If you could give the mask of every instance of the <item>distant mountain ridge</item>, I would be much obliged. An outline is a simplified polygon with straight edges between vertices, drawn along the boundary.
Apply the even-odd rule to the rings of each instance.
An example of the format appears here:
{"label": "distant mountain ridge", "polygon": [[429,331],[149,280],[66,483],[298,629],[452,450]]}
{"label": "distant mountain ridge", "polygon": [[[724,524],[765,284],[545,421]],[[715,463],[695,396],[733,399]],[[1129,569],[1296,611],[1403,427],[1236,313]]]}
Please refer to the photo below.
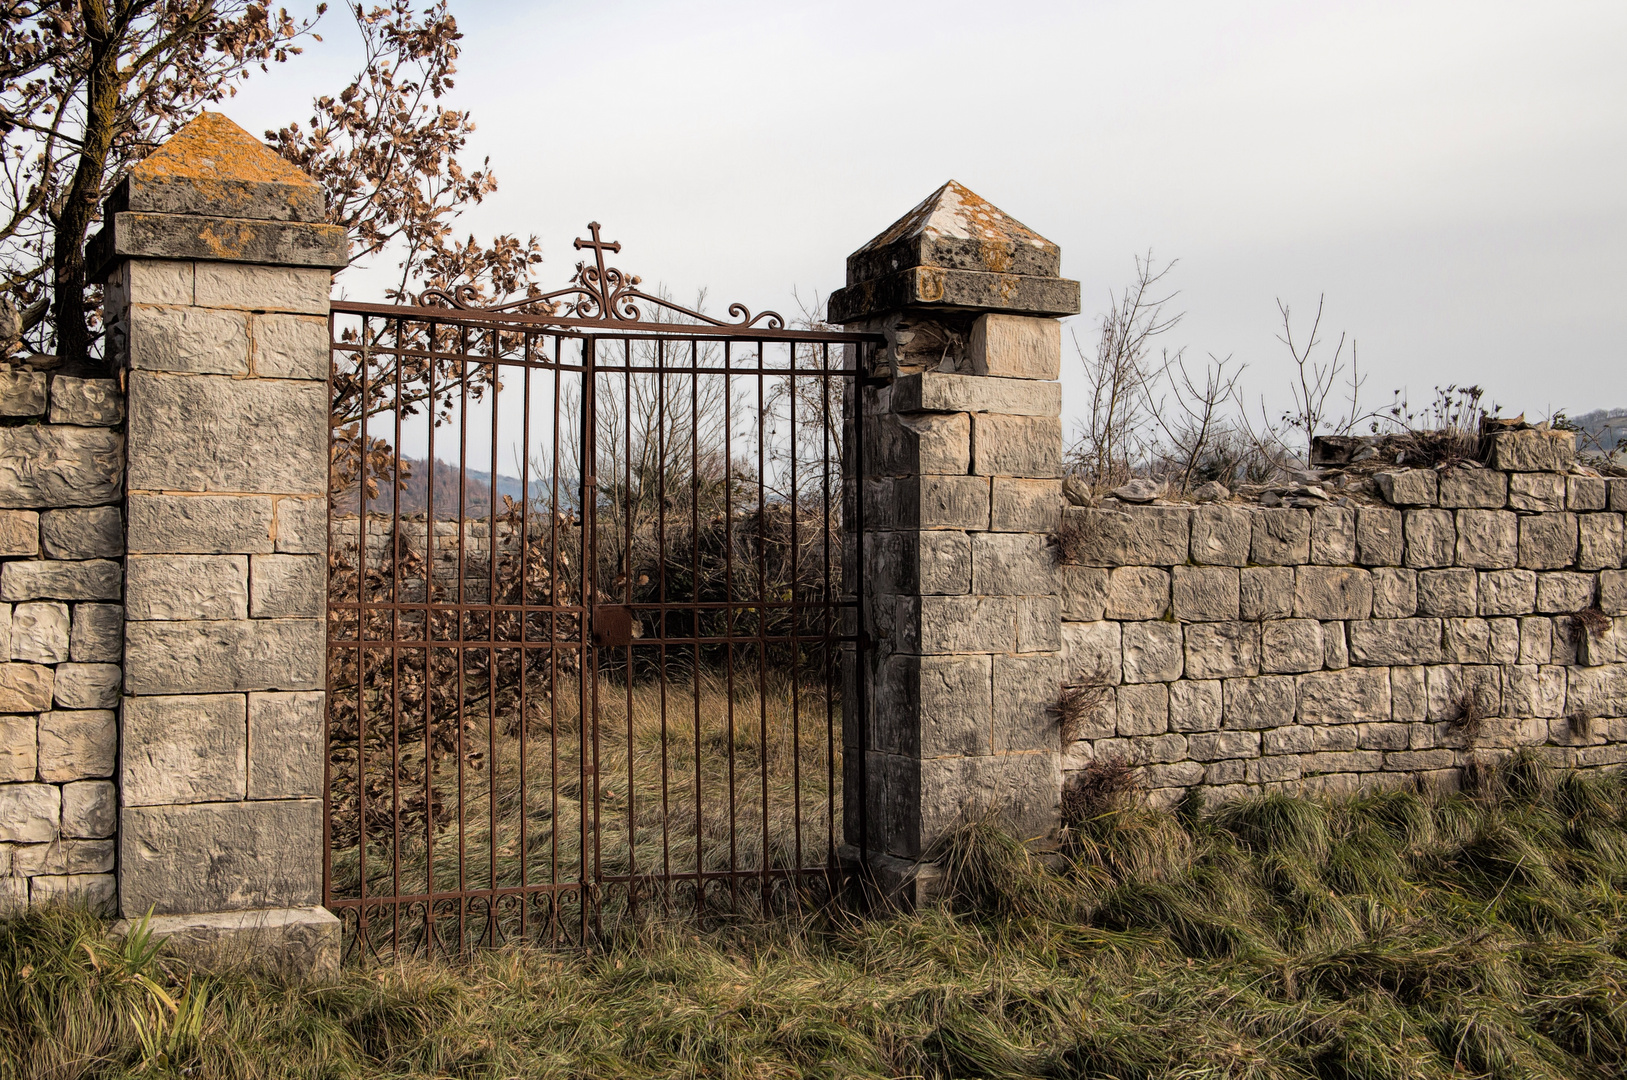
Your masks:
{"label": "distant mountain ridge", "polygon": [[1618,445],[1623,440],[1627,440],[1627,408],[1596,409],[1587,413],[1568,417],[1569,422],[1578,429],[1578,449],[1585,452],[1616,454]]}
{"label": "distant mountain ridge", "polygon": [[[460,474],[458,466],[436,459],[433,471],[433,490],[436,519],[457,520],[460,494]],[[424,460],[403,458],[408,476],[401,493],[400,512],[404,515],[427,513],[429,507],[429,463]],[[487,517],[491,511],[493,478],[490,472],[469,468],[463,471],[462,509],[464,518]],[[495,486],[500,512],[504,495],[519,502],[522,492],[521,478],[496,474]],[[387,484],[381,484],[378,496],[367,500],[368,514],[393,514],[395,509],[392,491]],[[548,500],[551,495],[551,477],[531,479],[529,485],[532,499]],[[336,501],[339,513],[357,513],[359,501],[357,491],[353,489]],[[567,492],[561,490],[561,498],[564,502]]]}

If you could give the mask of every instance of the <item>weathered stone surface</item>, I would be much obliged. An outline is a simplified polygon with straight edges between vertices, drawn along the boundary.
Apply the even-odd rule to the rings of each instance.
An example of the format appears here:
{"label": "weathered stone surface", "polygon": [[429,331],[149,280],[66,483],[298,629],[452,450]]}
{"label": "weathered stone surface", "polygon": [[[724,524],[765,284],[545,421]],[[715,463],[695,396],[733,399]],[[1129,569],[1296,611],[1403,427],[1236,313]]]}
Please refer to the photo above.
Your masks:
{"label": "weathered stone surface", "polygon": [[1223,505],[1200,506],[1192,512],[1190,550],[1191,560],[1199,565],[1241,567],[1248,563],[1252,539],[1253,525],[1251,512],[1241,507]]}
{"label": "weathered stone surface", "polygon": [[[1018,602],[1015,598],[966,596],[901,597],[898,602],[901,651],[929,654],[968,652],[1012,652],[1017,642]],[[244,689],[315,689],[315,681],[240,687]],[[279,626],[292,624],[281,620],[254,620],[256,626]]]}
{"label": "weathered stone surface", "polygon": [[1309,724],[1340,724],[1389,720],[1392,716],[1390,673],[1385,668],[1357,668],[1336,672],[1318,672],[1298,676],[1298,721]]}
{"label": "weathered stone surface", "polygon": [[1254,730],[1229,730],[1194,734],[1188,737],[1188,752],[1194,760],[1207,762],[1216,760],[1259,757],[1261,748],[1261,734]]}
{"label": "weathered stone surface", "polygon": [[[1420,722],[1425,720],[1427,712],[1427,690],[1425,668],[1421,666],[1397,666],[1390,669],[1392,708],[1392,720],[1403,722]],[[1415,740],[1413,748],[1419,747]]]}
{"label": "weathered stone surface", "polygon": [[1546,618],[1536,617],[1518,618],[1520,640],[1517,663],[1524,665],[1549,664],[1552,657],[1552,621]]}
{"label": "weathered stone surface", "polygon": [[1592,606],[1594,598],[1596,579],[1594,574],[1560,571],[1537,574],[1537,611],[1541,613],[1570,613]]}
{"label": "weathered stone surface", "polygon": [[44,511],[39,517],[39,534],[43,553],[47,559],[74,560],[121,558],[125,550],[123,519],[120,509],[114,506],[92,508]]}
{"label": "weathered stone surface", "polygon": [[[1053,595],[1056,591],[1056,574],[1053,556],[1042,534],[1012,533],[973,533],[969,541],[972,592],[987,595]],[[255,557],[253,564],[254,617],[289,616],[322,617],[325,600],[324,559],[315,555],[275,555]]]}
{"label": "weathered stone surface", "polygon": [[1598,592],[1600,608],[1607,614],[1619,616],[1627,614],[1627,571],[1602,571],[1598,579]]}
{"label": "weathered stone surface", "polygon": [[867,418],[867,466],[872,475],[965,474],[969,471],[971,448],[971,419],[965,413],[903,415],[892,413],[883,413]]}
{"label": "weathered stone surface", "polygon": [[1018,599],[1017,631],[1016,648],[1018,652],[1055,652],[1060,649],[1060,600],[1054,596],[1029,596]]}
{"label": "weathered stone surface", "polygon": [[323,267],[329,272],[345,267],[349,240],[341,226],[319,223],[243,219],[194,214],[175,214],[117,210],[105,216],[105,227],[87,244],[87,259],[98,279],[110,265],[127,258],[144,256],[197,260],[195,293],[202,300],[206,270],[232,263],[258,264],[251,269],[274,269],[282,266]]}
{"label": "weathered stone surface", "polygon": [[31,425],[0,428],[0,508],[24,508],[31,509],[98,505],[116,502],[122,493],[124,458],[123,435],[104,428],[85,428],[62,425]]}
{"label": "weathered stone surface", "polygon": [[1311,532],[1311,558],[1316,564],[1338,566],[1356,563],[1356,513],[1354,509],[1334,506],[1322,506],[1312,511]]}
{"label": "weathered stone surface", "polygon": [[21,418],[42,416],[46,413],[47,395],[47,377],[44,372],[30,369],[12,370],[8,367],[0,367],[0,416]]}
{"label": "weathered stone surface", "polygon": [[0,841],[15,843],[44,843],[57,839],[60,816],[61,789],[51,784],[25,783],[0,786]]}
{"label": "weathered stone surface", "polygon": [[1521,665],[1508,666],[1504,671],[1504,701],[1507,710],[1512,716],[1553,718],[1565,715],[1567,680],[1565,667],[1550,665]]}
{"label": "weathered stone surface", "polygon": [[51,381],[51,402],[49,423],[85,426],[113,426],[124,421],[124,398],[115,379],[86,379],[58,374]]}
{"label": "weathered stone surface", "polygon": [[1322,625],[1313,619],[1291,619],[1264,623],[1261,627],[1261,672],[1274,674],[1297,673],[1318,670],[1323,667],[1325,656]]}
{"label": "weathered stone surface", "polygon": [[899,413],[932,412],[970,413],[992,413],[1008,416],[1059,417],[1061,408],[1060,383],[1031,380],[994,379],[929,371],[899,377],[892,386],[892,408]]}
{"label": "weathered stone surface", "polygon": [[1094,621],[1103,618],[1106,605],[1109,571],[1104,568],[1063,565],[1057,570],[1061,587],[1063,619],[1078,621]]}
{"label": "weathered stone surface", "polygon": [[1609,513],[1589,513],[1578,516],[1579,538],[1579,547],[1576,563],[1579,570],[1613,569],[1621,566],[1623,561],[1623,520],[1620,514]]}
{"label": "weathered stone surface", "polygon": [[1143,786],[1148,789],[1149,804],[1155,803],[1157,799],[1154,793],[1165,790],[1182,788],[1202,782],[1206,772],[1205,765],[1194,761],[1142,766],[1140,773]]}
{"label": "weathered stone surface", "polygon": [[1382,497],[1393,506],[1411,507],[1436,505],[1438,498],[1437,474],[1432,470],[1409,469],[1392,472],[1381,472],[1374,475],[1373,479]]}
{"label": "weathered stone surface", "polygon": [[1096,760],[1121,759],[1135,766],[1180,761],[1188,756],[1188,737],[1177,733],[1162,735],[1100,740],[1095,744]]}
{"label": "weathered stone surface", "polygon": [[986,529],[989,521],[989,484],[986,477],[925,475],[918,477],[884,478],[868,481],[865,488],[867,527],[874,529],[954,528],[965,529]]}
{"label": "weathered stone surface", "polygon": [[[1181,625],[1173,622],[1125,622],[1122,627],[1123,659],[1123,679],[1125,683],[1167,682],[1180,678],[1183,668],[1183,637]],[[1121,735],[1123,705],[1121,696]]]}
{"label": "weathered stone surface", "polygon": [[1572,511],[1600,511],[1606,509],[1608,502],[1608,482],[1604,478],[1570,475],[1566,476],[1566,508]]}
{"label": "weathered stone surface", "polygon": [[[129,550],[133,553],[263,553],[273,551],[273,500],[264,497],[157,495],[133,494],[130,499]],[[285,504],[293,500],[279,500]]]}
{"label": "weathered stone surface", "polygon": [[1294,721],[1296,703],[1295,682],[1293,676],[1266,676],[1255,678],[1226,679],[1223,685],[1223,727],[1227,729],[1241,729],[1254,730],[1279,727]]}
{"label": "weathered stone surface", "polygon": [[1569,513],[1545,513],[1524,516],[1520,518],[1519,541],[1519,566],[1530,569],[1557,569],[1570,566],[1576,558],[1579,531],[1576,516]]}
{"label": "weathered stone surface", "polygon": [[1246,622],[1195,623],[1185,627],[1186,655],[1185,671],[1188,678],[1195,679],[1228,678],[1257,675],[1260,670],[1259,649],[1260,629],[1258,623]]}
{"label": "weathered stone surface", "polygon": [[126,628],[126,679],[130,692],[137,694],[209,693],[255,690],[301,690],[321,688],[325,663],[325,640],[322,623],[317,620],[250,620],[217,622],[202,621],[130,623]]}
{"label": "weathered stone surface", "polygon": [[[1000,314],[984,314],[975,319],[968,344],[967,357],[975,375],[1033,379],[1057,379],[1060,375],[1061,345],[1061,324],[1057,319]],[[327,374],[325,362],[321,378]]]}
{"label": "weathered stone surface", "polygon": [[63,786],[61,801],[61,834],[65,837],[92,839],[105,839],[115,834],[119,796],[113,782],[105,780],[74,781]]}
{"label": "weathered stone surface", "polygon": [[[1381,723],[1364,723],[1357,725],[1357,748],[1367,750],[1402,751],[1408,749],[1410,732],[1409,725],[1401,723]],[[1321,731],[1335,731],[1348,730],[1347,724],[1333,727],[1322,727],[1314,730]]]}
{"label": "weathered stone surface", "polygon": [[1554,473],[1512,473],[1509,478],[1509,505],[1511,509],[1529,512],[1557,512],[1565,509],[1565,477]]}
{"label": "weathered stone surface", "polygon": [[[1059,480],[1003,477],[992,477],[989,528],[994,531],[1051,532],[1056,528],[1060,516],[1061,488]],[[283,547],[279,539],[279,551],[294,549]],[[283,500],[278,506],[286,505],[289,500]]]}
{"label": "weathered stone surface", "polygon": [[1456,521],[1458,535],[1456,557],[1459,566],[1487,569],[1501,569],[1515,566],[1517,558],[1518,518],[1514,513],[1501,510],[1468,509],[1458,511]]}
{"label": "weathered stone surface", "polygon": [[106,710],[71,711],[56,710],[41,714],[39,721],[39,775],[42,780],[58,783],[83,779],[109,777],[113,775],[118,745],[118,734],[113,712]]}
{"label": "weathered stone surface", "polygon": [[[971,540],[965,532],[941,530],[872,533],[864,549],[869,571],[869,590],[872,595],[887,594],[901,595],[919,593],[945,595],[962,595],[971,592],[972,564]],[[312,558],[308,556],[255,556],[255,560],[268,558],[285,559]],[[287,568],[273,564],[266,571],[265,577]],[[268,586],[274,583],[261,581]]]}
{"label": "weathered stone surface", "polygon": [[103,663],[69,663],[57,666],[55,673],[54,697],[58,706],[71,709],[110,709],[118,706],[120,695],[121,671],[118,665]]}
{"label": "weathered stone surface", "polygon": [[[327,466],[327,389],[320,384],[280,380],[243,380],[220,376],[171,376],[135,371],[130,376],[130,485],[141,490],[219,491],[315,494],[325,490]],[[244,426],[242,417],[255,416],[256,424]]]}
{"label": "weathered stone surface", "polygon": [[249,556],[240,555],[131,555],[127,562],[129,578],[126,599],[127,616],[133,620],[243,619],[249,616]]}
{"label": "weathered stone surface", "polygon": [[249,374],[249,316],[241,311],[221,310],[199,307],[151,307],[139,304],[130,311],[129,325],[129,364],[133,369],[164,372],[245,375]]}
{"label": "weathered stone surface", "polygon": [[1262,509],[1253,514],[1253,529],[1251,543],[1251,562],[1271,566],[1299,565],[1310,560],[1310,515],[1306,511],[1286,508]]}
{"label": "weathered stone surface", "polygon": [[74,605],[72,617],[70,658],[77,662],[100,663],[118,663],[122,661],[123,645],[123,606],[116,604],[83,603]]}
{"label": "weathered stone surface", "polygon": [[[875,748],[909,756],[931,757],[989,752],[992,736],[990,656],[914,656],[896,653],[881,665],[875,689],[876,707],[872,738]],[[308,755],[314,752],[317,783],[321,780],[321,733],[319,716],[313,752],[310,732],[306,730],[312,700],[320,704],[321,693],[255,694],[250,696],[250,791],[253,798],[304,797],[310,793],[298,790],[310,784]],[[285,757],[275,739],[284,731],[294,740],[291,754]],[[278,788],[289,788],[285,795],[274,794]]]}
{"label": "weathered stone surface", "polygon": [[[900,760],[899,778],[889,785],[890,816],[894,821],[882,843],[897,854],[913,858],[931,847],[946,831],[976,817],[994,813],[1018,836],[1051,837],[1058,825],[1061,777],[1057,753],[1037,753],[933,759],[917,763]],[[315,800],[296,805],[321,805]]]}
{"label": "weathered stone surface", "polygon": [[[328,503],[326,498],[285,498],[277,499],[275,510],[275,551],[287,554],[326,554],[328,550]],[[1030,531],[1048,532],[1055,526],[1055,507],[1043,525]],[[1043,486],[1046,481],[1036,481]]]}
{"label": "weathered stone surface", "polygon": [[1331,670],[1342,670],[1350,666],[1349,659],[1346,626],[1345,622],[1330,621],[1322,624],[1324,648],[1324,665]]}
{"label": "weathered stone surface", "polygon": [[1062,628],[1062,655],[1065,681],[1071,685],[1116,685],[1122,681],[1122,662],[1121,625],[1115,621],[1065,623]]}
{"label": "weathered stone surface", "polygon": [[0,713],[17,713],[40,712],[50,708],[54,681],[54,669],[25,663],[0,663]]}
{"label": "weathered stone surface", "polygon": [[33,511],[19,510],[0,510],[0,556],[33,556],[39,553],[39,514]]}
{"label": "weathered stone surface", "polygon": [[1535,610],[1537,582],[1536,574],[1528,570],[1503,570],[1481,574],[1478,586],[1479,614],[1508,616],[1529,614]]}
{"label": "weathered stone surface", "polygon": [[1441,621],[1433,618],[1357,621],[1349,625],[1349,642],[1351,662],[1356,666],[1371,667],[1439,662],[1441,654]]}
{"label": "weathered stone surface", "polygon": [[1386,567],[1379,567],[1371,571],[1374,594],[1372,616],[1381,619],[1407,618],[1417,613],[1418,599],[1417,571]]}
{"label": "weathered stone surface", "polygon": [[1172,572],[1173,605],[1172,609],[1176,619],[1183,621],[1216,621],[1237,619],[1240,611],[1240,578],[1238,569],[1228,566],[1175,566]]}
{"label": "weathered stone surface", "polygon": [[1242,618],[1246,620],[1258,620],[1292,616],[1295,584],[1293,567],[1249,567],[1242,569],[1240,577],[1240,606]]}
{"label": "weathered stone surface", "polygon": [[[992,657],[992,750],[998,754],[1056,750],[1058,733],[1055,711],[1062,679],[1062,664],[1057,653]],[[292,762],[300,771],[287,784],[306,788],[308,797],[321,795],[322,706],[321,695],[311,695],[299,704],[300,716],[289,718],[303,736],[304,757],[295,756]],[[263,695],[252,695],[251,700],[251,767],[256,726],[256,709],[261,707],[254,699]]]}
{"label": "weathered stone surface", "polygon": [[61,560],[32,560],[6,563],[0,570],[0,600],[15,602],[42,599],[75,600],[119,600],[122,590],[122,574],[118,563],[107,560],[65,561]]}
{"label": "weathered stone surface", "polygon": [[1223,702],[1221,681],[1184,679],[1170,685],[1169,720],[1170,729],[1179,732],[1211,731],[1219,728],[1222,722]]}
{"label": "weathered stone surface", "polygon": [[1128,684],[1117,687],[1117,733],[1122,737],[1161,735],[1168,730],[1168,687],[1162,683],[1147,683],[1132,685]]}
{"label": "weathered stone surface", "polygon": [[1439,485],[1439,505],[1448,508],[1500,509],[1505,505],[1507,497],[1507,475],[1495,470],[1457,467],[1440,474]]}
{"label": "weathered stone surface", "polygon": [[316,800],[268,800],[251,803],[202,804],[179,807],[127,807],[122,811],[119,833],[119,886],[122,911],[128,915],[152,910],[161,914],[314,905],[321,897],[321,803]]}
{"label": "weathered stone surface", "polygon": [[1486,664],[1491,663],[1490,627],[1486,620],[1477,618],[1448,618],[1443,620],[1443,657],[1451,663]]}
{"label": "weathered stone surface", "polygon": [[[301,907],[154,917],[146,924],[156,940],[162,941],[165,955],[179,958],[195,969],[207,972],[262,973],[284,978],[329,978],[339,973],[342,931],[339,919],[322,907]],[[128,932],[130,920],[123,920],[114,926],[114,933]]]}
{"label": "weathered stone surface", "polygon": [[1464,567],[1433,570],[1426,570],[1418,572],[1418,613],[1427,616],[1452,616],[1463,617],[1476,615],[1479,609],[1478,590],[1478,576],[1475,570]]}
{"label": "weathered stone surface", "polygon": [[1070,507],[1064,513],[1067,525],[1076,538],[1069,552],[1070,560],[1086,565],[1117,567],[1132,566],[1171,566],[1187,563],[1191,512],[1184,508],[1145,507],[1127,511]]}
{"label": "weathered stone surface", "polygon": [[291,267],[238,265],[206,262],[197,262],[193,301],[199,306],[217,308],[239,308],[254,311],[277,311],[321,315],[327,315],[332,281],[332,273],[322,269]]}
{"label": "weathered stone surface", "polygon": [[1532,429],[1491,434],[1491,468],[1509,472],[1553,471],[1563,473],[1575,459],[1575,442],[1573,432]]}
{"label": "weathered stone surface", "polygon": [[1459,718],[1463,711],[1462,699],[1467,695],[1474,697],[1483,715],[1494,717],[1502,715],[1502,674],[1500,668],[1480,665],[1445,664],[1426,668],[1428,703],[1427,719],[1434,721],[1451,721]]}
{"label": "weathered stone surface", "polygon": [[[1567,714],[1595,717],[1614,717],[1627,716],[1627,665],[1612,665],[1604,667],[1572,667],[1568,669]],[[6,819],[0,813],[0,823]],[[9,789],[0,788],[0,794]]]}
{"label": "weathered stone surface", "polygon": [[1513,664],[1518,662],[1520,647],[1519,619],[1510,618],[1495,618],[1488,621],[1490,628],[1490,662],[1494,664]]}
{"label": "weathered stone surface", "polygon": [[67,605],[57,602],[29,602],[16,605],[12,613],[10,659],[27,661],[39,664],[59,664],[69,659],[70,619]]}
{"label": "weathered stone surface", "polygon": [[1162,618],[1169,610],[1171,587],[1170,572],[1155,567],[1137,566],[1121,566],[1110,571],[1106,609],[1106,614],[1109,619],[1145,620]]}
{"label": "weathered stone surface", "polygon": [[247,728],[244,696],[239,694],[133,697],[125,704],[119,779],[124,806],[234,801],[246,797]]}
{"label": "weathered stone surface", "polygon": [[1402,564],[1404,549],[1403,517],[1400,511],[1386,508],[1362,507],[1357,510],[1357,562],[1367,566],[1396,566]]}
{"label": "weathered stone surface", "polygon": [[259,377],[325,380],[328,374],[329,358],[327,320],[317,317],[281,314],[253,315],[250,320],[251,346],[254,373]]}
{"label": "weathered stone surface", "polygon": [[1453,565],[1456,544],[1456,532],[1453,511],[1434,509],[1421,509],[1405,511],[1406,550],[1403,565],[1415,568],[1443,567]]}
{"label": "weathered stone surface", "polygon": [[1309,726],[1295,724],[1289,726],[1263,731],[1261,735],[1263,752],[1268,755],[1296,754],[1310,752],[1316,749],[1318,735],[1322,729]]}
{"label": "weathered stone surface", "polygon": [[1373,599],[1372,584],[1367,570],[1353,567],[1299,566],[1295,571],[1294,615],[1298,618],[1326,620],[1364,619],[1371,614]]}
{"label": "weathered stone surface", "polygon": [[82,906],[96,913],[105,914],[112,913],[117,879],[111,874],[38,875],[29,879],[30,905],[36,907]]}
{"label": "weathered stone surface", "polygon": [[0,782],[24,782],[33,780],[37,772],[37,719],[31,715],[19,716],[0,716]]}

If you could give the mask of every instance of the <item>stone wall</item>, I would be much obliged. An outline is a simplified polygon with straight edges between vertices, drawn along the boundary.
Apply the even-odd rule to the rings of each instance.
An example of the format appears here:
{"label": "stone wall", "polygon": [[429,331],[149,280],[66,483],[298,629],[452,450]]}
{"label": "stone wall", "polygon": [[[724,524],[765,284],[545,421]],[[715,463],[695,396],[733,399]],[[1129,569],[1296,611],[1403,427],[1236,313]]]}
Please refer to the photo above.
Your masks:
{"label": "stone wall", "polygon": [[123,630],[123,529],[124,402],[116,380],[79,377],[22,366],[0,368],[0,502],[0,893],[0,915],[56,900],[75,900],[110,911],[115,893],[116,767]]}
{"label": "stone wall", "polygon": [[1272,498],[1274,508],[1231,501],[1199,506],[1104,504],[1065,509],[1062,530],[1063,770],[1071,784],[1091,762],[1117,756],[1137,766],[1156,799],[1168,803],[1194,785],[1220,796],[1290,787],[1311,792],[1343,792],[1413,777],[1450,784],[1473,758],[1529,745],[1562,766],[1595,767],[1627,762],[1627,571],[1622,571],[1627,479],[1608,479],[1576,467],[1568,433],[1526,430],[1494,434],[1488,467],[1382,470],[1348,487],[1349,496],[1310,486]]}

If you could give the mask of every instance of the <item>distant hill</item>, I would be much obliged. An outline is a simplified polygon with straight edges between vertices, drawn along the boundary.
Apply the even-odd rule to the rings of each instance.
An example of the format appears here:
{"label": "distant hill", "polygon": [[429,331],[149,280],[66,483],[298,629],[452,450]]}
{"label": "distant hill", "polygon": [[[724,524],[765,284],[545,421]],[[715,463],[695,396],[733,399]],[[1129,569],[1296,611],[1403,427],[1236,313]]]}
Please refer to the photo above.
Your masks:
{"label": "distant hill", "polygon": [[[434,464],[434,493],[435,515],[437,519],[454,520],[458,517],[460,476],[457,466],[438,460]],[[408,477],[401,494],[401,513],[405,515],[426,513],[429,508],[429,464],[424,460],[404,459]],[[491,511],[492,474],[468,468],[464,474],[463,509],[465,518],[485,518]],[[495,483],[500,513],[503,495],[519,501],[522,490],[522,479],[498,474]],[[383,485],[379,497],[367,500],[369,514],[392,514],[394,510],[392,492]],[[550,478],[532,478],[530,484],[533,499],[547,499],[550,494]],[[338,513],[356,513],[358,504],[357,492],[353,489],[337,502]],[[565,501],[567,493],[561,490],[561,501]]]}
{"label": "distant hill", "polygon": [[1627,440],[1627,408],[1597,409],[1584,414],[1569,417],[1569,421],[1578,428],[1578,449],[1587,452],[1616,453],[1618,444],[1623,440]]}

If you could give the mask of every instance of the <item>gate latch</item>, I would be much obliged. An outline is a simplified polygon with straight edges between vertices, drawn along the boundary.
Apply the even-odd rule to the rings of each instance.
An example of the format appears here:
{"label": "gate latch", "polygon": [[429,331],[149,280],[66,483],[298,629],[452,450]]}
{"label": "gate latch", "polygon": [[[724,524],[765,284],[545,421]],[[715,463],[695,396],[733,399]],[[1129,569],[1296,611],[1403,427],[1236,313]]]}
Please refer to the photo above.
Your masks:
{"label": "gate latch", "polygon": [[617,605],[596,605],[593,610],[592,627],[592,640],[595,647],[604,648],[630,646],[633,639],[631,609],[625,606]]}

